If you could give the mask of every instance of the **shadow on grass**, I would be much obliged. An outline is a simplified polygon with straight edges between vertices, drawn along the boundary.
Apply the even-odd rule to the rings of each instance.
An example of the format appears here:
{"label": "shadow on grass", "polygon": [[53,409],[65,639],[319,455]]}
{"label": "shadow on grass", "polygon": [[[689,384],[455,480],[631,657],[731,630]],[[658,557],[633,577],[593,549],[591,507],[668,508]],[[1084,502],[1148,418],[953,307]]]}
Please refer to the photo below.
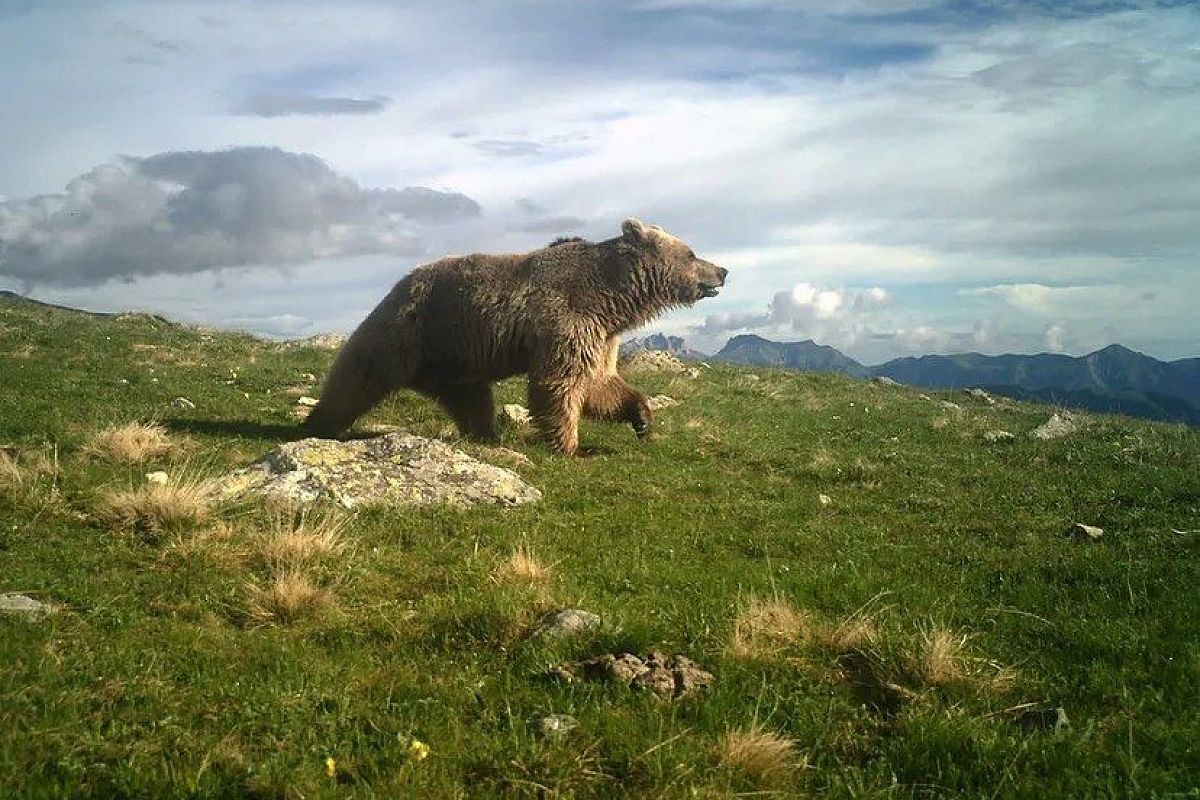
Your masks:
{"label": "shadow on grass", "polygon": [[215,436],[231,436],[262,439],[274,441],[292,441],[302,439],[304,435],[297,424],[265,423],[249,420],[216,420],[176,419],[163,420],[163,425],[172,431]]}

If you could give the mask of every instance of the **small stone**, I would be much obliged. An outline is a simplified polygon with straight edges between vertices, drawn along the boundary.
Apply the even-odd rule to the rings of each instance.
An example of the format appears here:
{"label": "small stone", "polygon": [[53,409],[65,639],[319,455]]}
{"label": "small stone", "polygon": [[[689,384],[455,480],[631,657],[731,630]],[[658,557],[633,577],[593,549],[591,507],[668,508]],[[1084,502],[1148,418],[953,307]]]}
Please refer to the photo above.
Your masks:
{"label": "small stone", "polygon": [[821,506],[824,507],[831,505],[832,501],[831,497],[823,493],[818,495],[818,501]]}
{"label": "small stone", "polygon": [[1053,413],[1048,421],[1032,431],[1031,436],[1044,440],[1062,437],[1072,433],[1077,429],[1078,424],[1074,416],[1068,412],[1062,411]]}
{"label": "small stone", "polygon": [[169,476],[167,472],[163,471],[155,471],[146,473],[145,478],[148,483],[162,485],[166,485],[169,481]]}
{"label": "small stone", "polygon": [[598,615],[584,610],[567,608],[547,615],[530,634],[530,638],[538,639],[555,638],[578,635],[590,632],[599,628],[601,624],[601,619]]}
{"label": "small stone", "polygon": [[985,391],[977,387],[965,390],[967,394],[990,405],[995,405],[995,399]]}
{"label": "small stone", "polygon": [[1008,431],[996,429],[987,431],[983,434],[983,438],[989,443],[1010,442],[1016,439],[1015,435]]}
{"label": "small stone", "polygon": [[948,411],[957,412],[962,412],[962,407],[956,403],[947,400],[943,400],[939,402],[940,407]]}
{"label": "small stone", "polygon": [[0,613],[11,613],[20,615],[30,619],[37,618],[49,613],[53,608],[49,605],[22,594],[2,593],[0,597]]}
{"label": "small stone", "polygon": [[316,375],[310,372],[304,372],[306,373],[301,373],[300,378],[305,381],[309,383],[314,383],[317,379]]}
{"label": "small stone", "polygon": [[298,398],[297,401],[297,405],[307,407],[315,407],[318,403],[318,399],[306,395]]}
{"label": "small stone", "polygon": [[656,395],[648,398],[647,403],[651,410],[655,411],[680,405],[680,401],[666,395]]}
{"label": "small stone", "polygon": [[1104,536],[1104,530],[1101,528],[1077,522],[1072,525],[1068,531],[1068,535],[1083,540],[1095,542],[1101,542]]}
{"label": "small stone", "polygon": [[504,421],[520,426],[524,426],[528,425],[532,422],[532,418],[531,414],[527,408],[519,404],[505,404],[502,408],[501,416]]}
{"label": "small stone", "polygon": [[180,396],[173,399],[170,404],[173,408],[185,410],[192,410],[196,408],[195,404],[187,398],[182,396]]}
{"label": "small stone", "polygon": [[125,378],[118,378],[116,381],[117,384],[122,385],[127,385],[129,384],[129,380]]}
{"label": "small stone", "polygon": [[873,383],[882,386],[899,386],[900,384],[892,378],[885,376],[878,376],[873,379]]}
{"label": "small stone", "polygon": [[578,722],[574,717],[564,714],[551,714],[538,719],[537,726],[539,734],[543,737],[549,739],[562,739],[578,726]]}

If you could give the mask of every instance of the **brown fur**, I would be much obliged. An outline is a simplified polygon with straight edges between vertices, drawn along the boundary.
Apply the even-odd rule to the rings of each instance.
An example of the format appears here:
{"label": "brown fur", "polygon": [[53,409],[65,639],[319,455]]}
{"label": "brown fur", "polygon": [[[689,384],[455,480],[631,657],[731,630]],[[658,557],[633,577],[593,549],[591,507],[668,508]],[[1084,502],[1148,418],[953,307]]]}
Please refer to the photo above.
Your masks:
{"label": "brown fur", "polygon": [[696,257],[687,245],[657,227],[626,219],[621,237],[600,242],[566,241],[525,254],[452,256],[418,268],[398,282],[345,343],[326,380],[319,403],[304,425],[307,435],[336,436],[391,392],[406,386],[434,398],[449,412],[464,435],[485,439],[494,436],[492,382],[526,372],[529,376],[529,404],[535,420],[554,448],[567,455],[577,452],[579,415],[629,422],[640,435],[647,431],[652,416],[644,396],[616,374],[616,359],[620,333],[643,324],[672,307],[692,304],[723,286],[726,270]]}

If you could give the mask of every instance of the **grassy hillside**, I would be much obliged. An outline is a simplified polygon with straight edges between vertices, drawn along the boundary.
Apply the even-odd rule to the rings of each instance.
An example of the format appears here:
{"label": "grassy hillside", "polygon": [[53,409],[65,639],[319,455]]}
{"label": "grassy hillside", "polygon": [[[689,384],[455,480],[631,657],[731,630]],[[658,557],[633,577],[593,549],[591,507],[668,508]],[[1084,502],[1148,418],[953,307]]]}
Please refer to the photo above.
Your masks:
{"label": "grassy hillside", "polygon": [[[22,592],[58,607],[42,620],[0,614],[0,797],[731,797],[1193,797],[1200,782],[1200,431],[1177,426],[1086,415],[1079,433],[1045,442],[1026,435],[1049,415],[1047,408],[877,385],[847,378],[717,366],[694,379],[655,375],[635,381],[682,404],[660,412],[657,438],[640,444],[625,427],[586,425],[587,458],[564,460],[510,429],[501,442],[532,460],[516,470],[546,493],[541,503],[516,509],[369,509],[351,516],[296,516],[261,504],[198,509],[157,527],[126,524],[118,495],[144,486],[147,471],[200,480],[247,462],[290,435],[296,398],[327,368],[332,354],[170,325],[148,317],[105,319],[9,302],[0,304],[0,592]],[[605,652],[684,652],[716,676],[708,694],[671,703],[617,684],[555,682],[548,668]],[[530,642],[525,635],[544,611],[565,606],[597,612],[605,622],[598,634],[557,642]],[[124,464],[97,432],[132,420],[160,422],[169,436],[159,453]],[[438,436],[449,421],[426,401],[404,393],[365,420]],[[309,546],[286,557],[313,593],[286,613],[268,597],[281,537]],[[547,714],[571,714],[579,726],[561,736],[543,736],[537,722]],[[1105,528],[1100,544],[1063,535],[1075,520]],[[520,401],[520,382],[502,386],[503,402]],[[999,428],[1017,437],[990,444],[982,434]],[[1054,727],[1059,706],[1070,724]],[[195,409],[171,406],[182,395]]]}

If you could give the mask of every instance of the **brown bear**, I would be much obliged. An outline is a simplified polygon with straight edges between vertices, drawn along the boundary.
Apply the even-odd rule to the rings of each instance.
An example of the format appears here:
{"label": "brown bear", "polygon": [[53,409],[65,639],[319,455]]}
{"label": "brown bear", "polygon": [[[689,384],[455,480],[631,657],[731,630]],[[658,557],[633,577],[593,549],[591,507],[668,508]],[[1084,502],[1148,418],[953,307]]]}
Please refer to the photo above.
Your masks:
{"label": "brown bear", "polygon": [[696,256],[688,245],[659,228],[630,218],[623,223],[621,236],[596,243],[569,238],[526,254],[452,256],[415,269],[399,281],[347,340],[330,371],[317,406],[303,424],[305,435],[327,437],[339,434],[391,392],[405,386],[434,398],[449,412],[464,435],[486,439],[494,437],[493,382],[524,372],[529,375],[528,398],[533,418],[554,449],[565,454],[577,453],[579,415],[628,422],[643,436],[653,416],[644,396],[616,374],[620,333],[642,325],[671,307],[687,306],[718,293],[728,271]]}

